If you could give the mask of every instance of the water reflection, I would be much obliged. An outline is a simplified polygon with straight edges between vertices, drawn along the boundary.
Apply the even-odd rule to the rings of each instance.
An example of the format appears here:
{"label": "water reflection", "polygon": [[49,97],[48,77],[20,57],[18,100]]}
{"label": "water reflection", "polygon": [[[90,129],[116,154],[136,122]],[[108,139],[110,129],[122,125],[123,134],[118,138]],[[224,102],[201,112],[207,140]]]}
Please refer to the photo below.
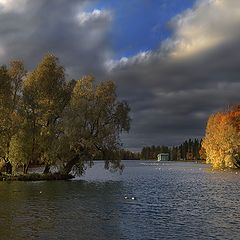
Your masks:
{"label": "water reflection", "polygon": [[34,182],[24,183],[20,182],[8,183],[1,183],[1,188],[0,197],[1,201],[0,214],[0,231],[1,235],[0,239],[26,239],[27,237],[31,239],[110,239],[113,233],[117,240],[122,238],[118,228],[119,224],[119,212],[118,204],[119,199],[117,196],[121,191],[121,182],[90,183],[79,181],[61,181],[59,182]]}
{"label": "water reflection", "polygon": [[[0,208],[0,239],[85,239],[145,239],[238,239],[240,232],[239,193],[240,187],[239,183],[240,175],[233,172],[215,172],[207,171],[208,166],[194,163],[162,163],[130,161],[126,163],[126,169],[122,175],[109,173],[102,170],[102,163],[97,163],[88,174],[76,181],[34,182],[4,182],[0,183],[0,197],[1,201]],[[131,200],[131,197],[136,197],[136,200]],[[125,196],[130,196],[126,200]]]}

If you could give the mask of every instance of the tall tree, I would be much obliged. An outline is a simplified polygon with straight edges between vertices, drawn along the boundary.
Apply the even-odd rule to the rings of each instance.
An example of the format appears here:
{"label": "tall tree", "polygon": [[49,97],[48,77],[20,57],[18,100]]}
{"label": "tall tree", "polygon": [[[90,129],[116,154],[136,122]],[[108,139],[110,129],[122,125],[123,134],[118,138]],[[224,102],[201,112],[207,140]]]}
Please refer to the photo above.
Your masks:
{"label": "tall tree", "polygon": [[207,125],[206,132],[202,145],[206,153],[206,159],[208,163],[211,163],[214,168],[229,168],[240,167],[240,107],[236,106],[227,111],[223,112],[216,113],[209,117]]}
{"label": "tall tree", "polygon": [[[58,127],[58,121],[70,97],[70,96],[65,79],[64,68],[59,63],[57,57],[51,54],[47,54],[32,72],[28,74],[23,84],[23,102],[21,111],[23,120],[22,129],[18,132],[18,136],[15,136],[13,144],[12,151],[20,152],[19,148],[25,153],[24,156],[28,156],[28,159],[23,161],[24,172],[28,172],[29,165],[35,161],[40,161],[46,164],[47,170],[49,169],[49,165],[54,161],[53,154],[55,140],[59,130]],[[15,154],[11,154],[13,163],[17,161],[14,158]],[[28,142],[28,145],[22,144],[18,141]]]}
{"label": "tall tree", "polygon": [[10,131],[11,127],[11,110],[12,106],[11,91],[11,80],[7,70],[7,66],[1,66],[0,69],[0,123],[1,121],[0,128],[0,132],[1,136],[0,141],[0,154],[2,161],[4,161],[6,165],[8,174],[9,173],[11,173],[11,167],[9,164],[7,153],[8,152],[9,136]]}
{"label": "tall tree", "polygon": [[12,166],[9,160],[9,154],[10,142],[13,135],[17,132],[20,125],[20,121],[19,112],[21,94],[22,82],[24,77],[26,73],[24,65],[22,61],[18,60],[13,60],[15,61],[10,62],[9,68],[2,66],[0,72],[0,79],[1,83],[0,90],[1,100],[0,105],[1,111],[0,109],[1,115],[1,127],[0,125],[1,131],[1,156],[3,160],[4,158],[6,170],[10,174],[12,170]]}
{"label": "tall tree", "polygon": [[[27,174],[30,164],[35,163],[45,164],[45,173],[49,172],[51,165],[57,164],[62,166],[61,172],[68,174],[71,170],[75,170],[82,174],[87,163],[92,164],[92,159],[97,156],[104,156],[110,153],[113,153],[120,158],[122,154],[120,150],[120,134],[124,131],[128,131],[130,126],[129,107],[127,103],[123,101],[118,101],[116,94],[116,85],[111,81],[105,81],[98,84],[94,84],[94,78],[89,76],[83,78],[77,81],[66,81],[64,69],[59,63],[58,58],[51,54],[47,54],[36,67],[33,71],[27,74],[21,61],[15,61],[11,63],[9,69],[5,67],[0,67],[0,79],[1,83],[0,90],[0,131],[2,135],[0,142],[0,155],[3,160],[16,168],[23,167],[23,172]],[[111,167],[120,169],[124,168],[119,161],[106,161],[105,168]]]}
{"label": "tall tree", "polygon": [[[64,130],[64,134],[62,137],[64,147],[69,154],[69,157],[63,159],[64,166],[62,171],[65,173],[69,173],[73,168],[81,173],[84,169],[84,160],[91,161],[98,153],[111,150],[118,149],[120,145],[119,134],[123,131],[128,131],[130,126],[129,107],[126,102],[121,102],[117,100],[115,84],[111,81],[106,81],[96,85],[94,83],[94,78],[90,76],[87,76],[77,81],[72,93],[70,103],[65,112],[63,126]],[[110,161],[106,166],[107,168],[110,163],[115,167],[122,168],[118,161]],[[66,157],[66,154],[61,155]]]}

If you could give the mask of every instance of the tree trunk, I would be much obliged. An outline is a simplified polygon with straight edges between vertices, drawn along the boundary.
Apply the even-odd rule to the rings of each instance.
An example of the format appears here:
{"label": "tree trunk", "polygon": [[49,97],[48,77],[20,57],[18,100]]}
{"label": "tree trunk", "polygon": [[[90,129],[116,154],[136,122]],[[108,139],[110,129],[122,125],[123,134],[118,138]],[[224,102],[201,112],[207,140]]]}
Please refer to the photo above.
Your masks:
{"label": "tree trunk", "polygon": [[234,163],[235,167],[240,168],[240,159],[239,159],[235,157],[234,160],[235,160]]}
{"label": "tree trunk", "polygon": [[23,167],[23,172],[25,175],[26,171],[26,164],[24,164]]}
{"label": "tree trunk", "polygon": [[9,155],[10,141],[7,143],[7,150],[5,158],[6,166],[5,164],[6,168],[6,173],[8,174],[12,174],[12,164],[10,162],[8,157]]}
{"label": "tree trunk", "polygon": [[64,167],[61,172],[64,174],[69,174],[71,171],[74,165],[79,161],[79,157],[81,156],[77,155],[69,161],[67,163]]}
{"label": "tree trunk", "polygon": [[9,161],[5,163],[7,164],[5,165],[6,169],[6,173],[8,174],[12,174],[12,166],[10,162]]}
{"label": "tree trunk", "polygon": [[23,169],[23,173],[26,174],[27,174],[29,169],[30,163],[32,161],[30,161],[26,164],[24,164]]}
{"label": "tree trunk", "polygon": [[43,174],[47,174],[50,173],[50,165],[48,164],[46,164],[44,169]]}

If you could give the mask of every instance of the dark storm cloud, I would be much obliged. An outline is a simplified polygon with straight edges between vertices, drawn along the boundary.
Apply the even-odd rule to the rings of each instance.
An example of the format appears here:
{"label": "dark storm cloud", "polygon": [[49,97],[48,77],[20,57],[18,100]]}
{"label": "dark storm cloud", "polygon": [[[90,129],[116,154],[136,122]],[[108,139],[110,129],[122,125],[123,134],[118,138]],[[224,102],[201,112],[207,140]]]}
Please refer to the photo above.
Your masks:
{"label": "dark storm cloud", "polygon": [[129,101],[132,110],[131,115],[133,120],[130,134],[123,134],[124,146],[133,149],[138,149],[145,145],[158,144],[175,145],[190,137],[202,137],[207,119],[210,113],[223,109],[230,104],[240,103],[240,27],[240,0],[198,0],[194,8],[179,15],[170,22],[174,36],[164,42],[157,51],[143,52],[131,58],[123,58],[118,61],[111,60],[112,51],[111,46],[111,22],[112,16],[110,12],[102,10],[86,11],[89,7],[94,8],[94,0],[21,0],[17,6],[15,0],[0,0],[0,63],[6,63],[13,58],[23,58],[30,69],[34,66],[46,52],[53,52],[58,56],[68,72],[70,78],[91,73],[100,78],[110,78],[117,82],[119,98]]}
{"label": "dark storm cloud", "polygon": [[124,135],[125,142],[134,149],[140,146],[155,144],[166,144],[171,145],[178,144],[186,139],[203,136],[207,119],[210,114],[216,111],[222,110],[232,104],[240,103],[240,30],[238,26],[240,22],[239,10],[234,10],[234,6],[240,8],[240,3],[236,1],[214,0],[216,1],[198,1],[194,9],[180,15],[173,21],[174,31],[173,37],[162,44],[158,51],[142,53],[129,59],[124,58],[119,61],[109,62],[108,66],[113,77],[117,80],[119,87],[119,94],[129,100],[133,111],[132,115],[133,121],[131,135]]}
{"label": "dark storm cloud", "polygon": [[[103,70],[103,63],[110,54],[110,45],[108,33],[110,28],[111,18],[110,13],[98,11],[87,13],[83,12],[89,3],[94,3],[94,1],[74,0],[69,1],[67,0],[43,0],[39,1],[21,1],[25,3],[23,8],[20,12],[10,7],[5,11],[3,9],[0,15],[0,46],[2,49],[0,56],[1,63],[5,63],[13,58],[21,58],[25,60],[27,65],[32,68],[46,52],[51,52],[57,55],[66,68],[70,76],[78,77],[83,74],[100,74]],[[85,18],[84,22],[81,21],[83,16]]]}
{"label": "dark storm cloud", "polygon": [[[158,64],[141,66],[137,72],[132,68],[138,68],[137,64],[128,68],[128,66],[120,73],[115,70],[114,77],[118,82],[120,95],[130,100],[133,112],[133,125],[132,134],[136,133],[140,134],[127,141],[134,145],[161,144],[177,144],[185,139],[192,137],[202,137],[207,119],[210,114],[218,110],[222,110],[232,104],[239,103],[240,99],[240,45],[231,43],[229,46],[225,45],[218,49],[211,55],[207,54],[199,58],[177,62],[173,61],[163,65],[161,63],[161,59],[158,60]],[[136,74],[131,74],[133,70]],[[232,51],[228,50],[232,47]]]}

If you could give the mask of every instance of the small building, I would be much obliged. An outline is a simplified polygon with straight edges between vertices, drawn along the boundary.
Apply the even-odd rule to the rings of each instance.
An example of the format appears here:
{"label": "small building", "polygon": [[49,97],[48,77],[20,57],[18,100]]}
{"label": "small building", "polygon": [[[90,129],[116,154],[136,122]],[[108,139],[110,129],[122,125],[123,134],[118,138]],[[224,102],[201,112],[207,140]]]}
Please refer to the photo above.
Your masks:
{"label": "small building", "polygon": [[169,153],[160,153],[157,155],[158,161],[169,161],[170,160]]}

